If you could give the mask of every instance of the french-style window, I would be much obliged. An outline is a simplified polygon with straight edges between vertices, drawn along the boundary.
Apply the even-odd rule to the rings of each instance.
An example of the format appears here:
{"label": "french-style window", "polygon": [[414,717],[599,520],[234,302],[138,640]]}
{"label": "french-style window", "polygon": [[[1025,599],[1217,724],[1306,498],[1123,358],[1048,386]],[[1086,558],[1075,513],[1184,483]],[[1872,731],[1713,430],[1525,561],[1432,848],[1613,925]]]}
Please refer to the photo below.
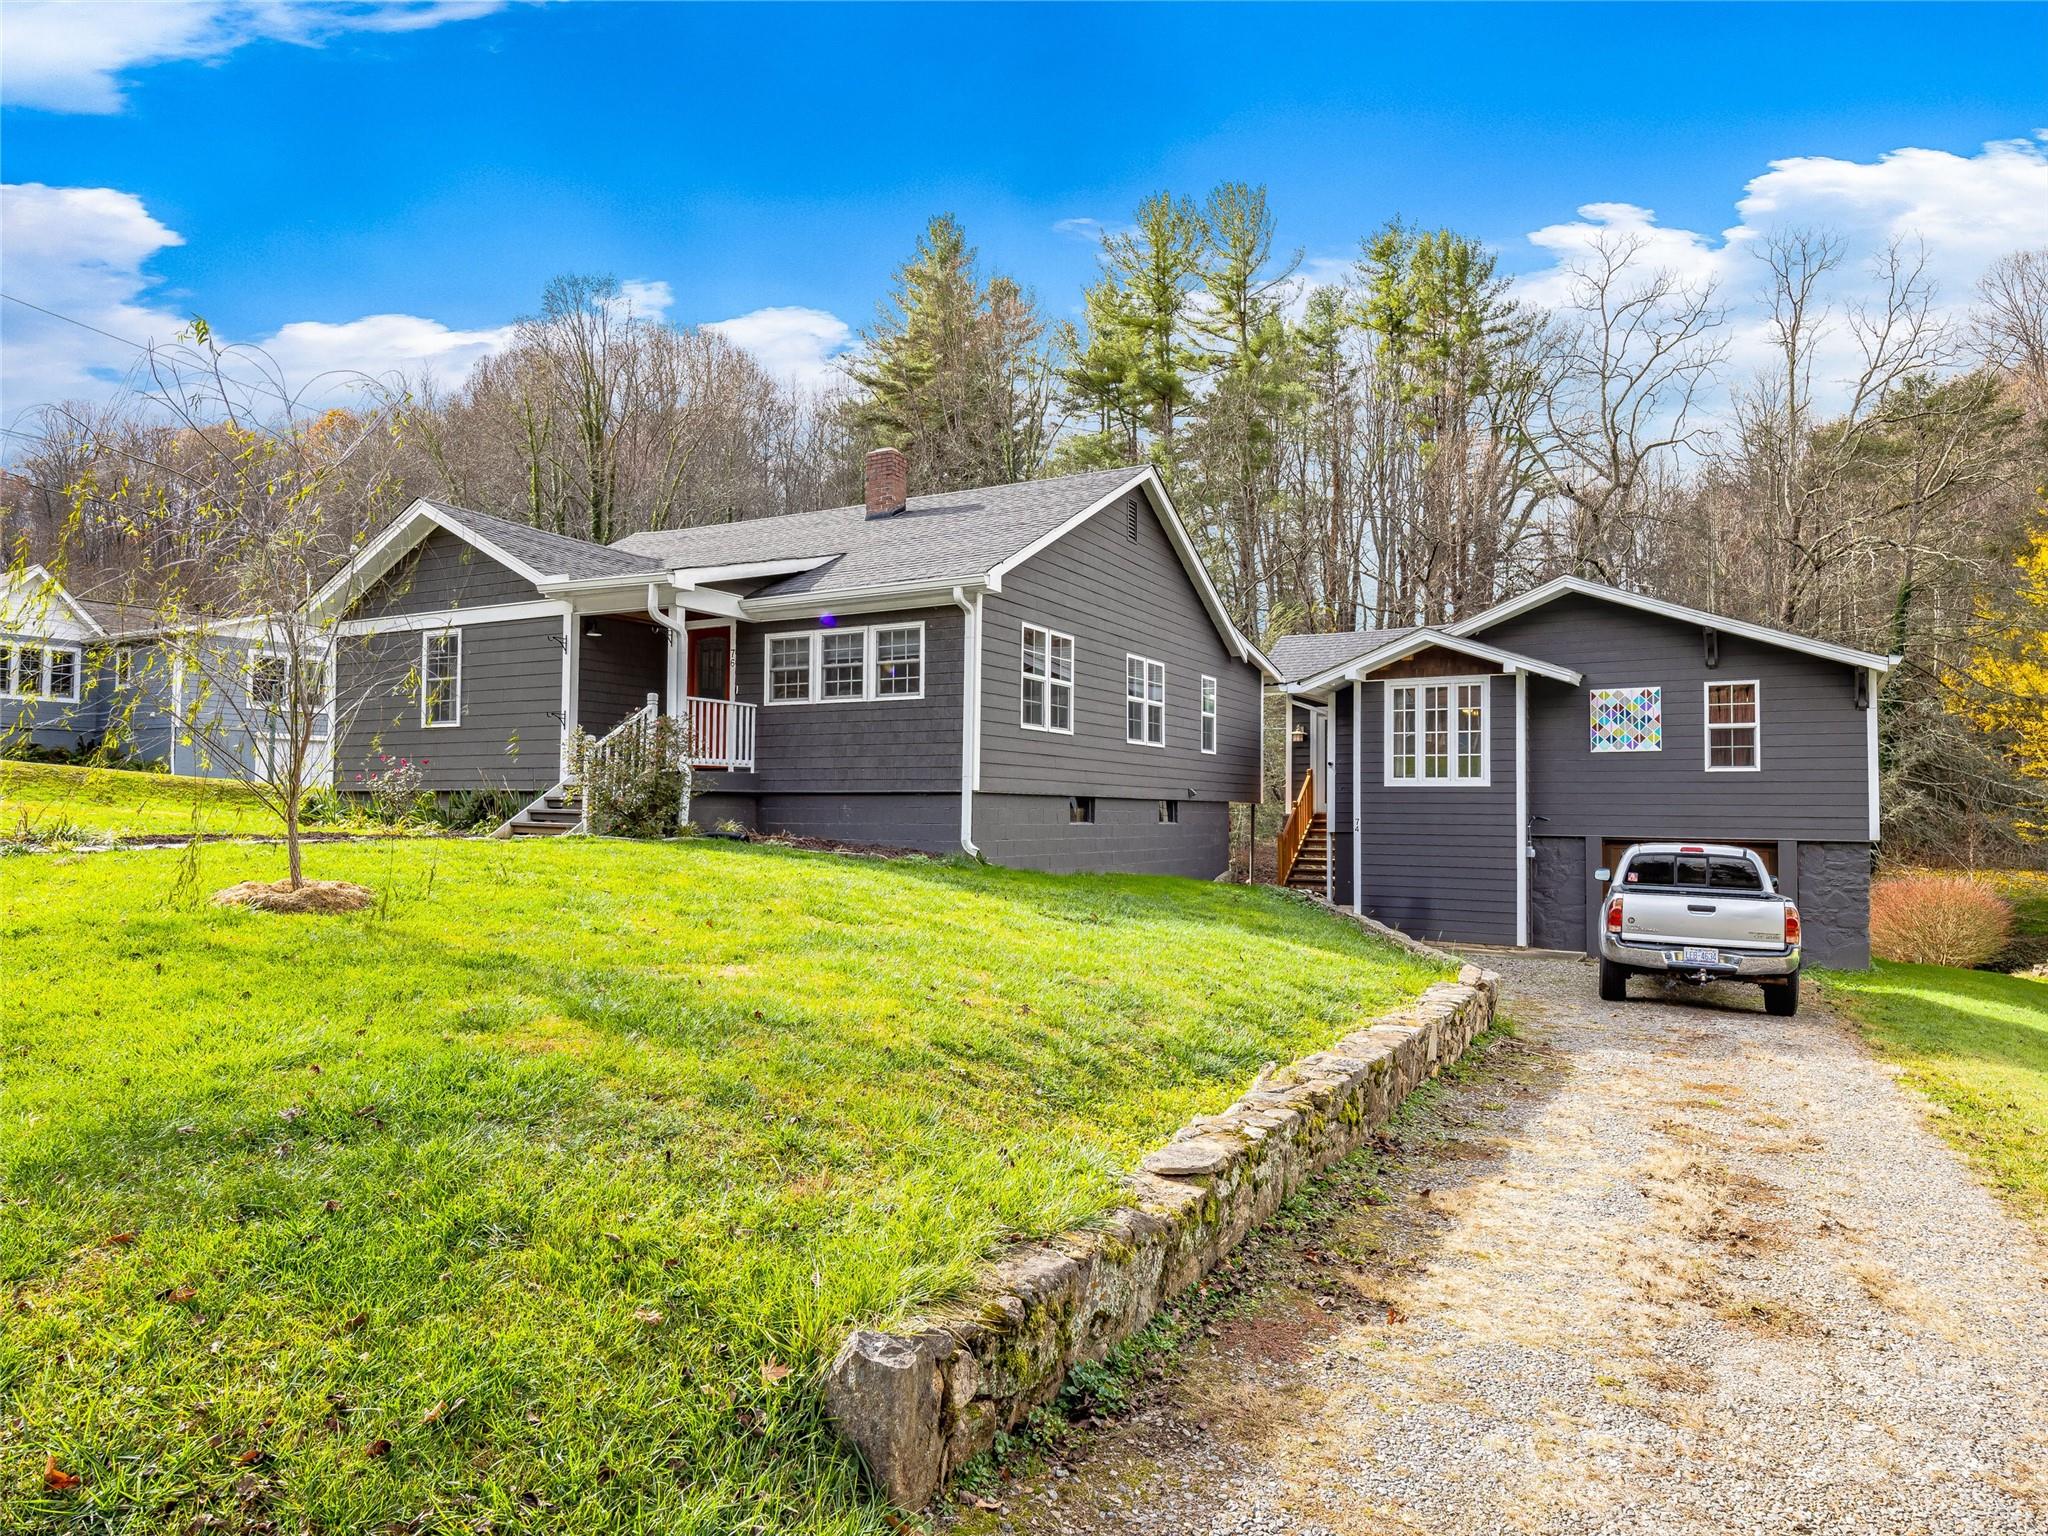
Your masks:
{"label": "french-style window", "polygon": [[79,652],[68,648],[53,648],[47,651],[46,693],[50,698],[76,701],[79,691]]}
{"label": "french-style window", "polygon": [[461,631],[423,634],[422,671],[422,725],[426,727],[454,727],[461,723]]}
{"label": "french-style window", "polygon": [[1022,627],[1021,723],[1024,728],[1070,734],[1073,730],[1073,709],[1075,642],[1071,636],[1039,626],[1027,624]]}
{"label": "french-style window", "polygon": [[771,703],[795,703],[809,701],[812,695],[811,672],[813,636],[809,633],[769,636],[767,653],[768,679],[767,699]]}
{"label": "french-style window", "polygon": [[866,671],[867,632],[863,630],[827,630],[820,634],[820,698],[826,700],[858,700],[867,694]]}
{"label": "french-style window", "polygon": [[281,655],[260,653],[251,657],[248,688],[250,703],[255,710],[274,715],[283,713],[288,706],[288,659]]}
{"label": "french-style window", "polygon": [[1092,796],[1069,797],[1069,822],[1075,824],[1092,824],[1096,821],[1095,800]]}
{"label": "french-style window", "polygon": [[1707,682],[1706,686],[1706,770],[1711,771],[1753,771],[1760,768],[1760,701],[1758,681]]}
{"label": "french-style window", "polygon": [[1487,682],[1483,679],[1450,679],[1386,684],[1386,780],[1389,784],[1480,785],[1490,784],[1490,763],[1487,739]]}
{"label": "french-style window", "polygon": [[923,628],[921,624],[878,627],[873,630],[875,694],[878,698],[902,697],[913,698],[922,696],[922,652]]}
{"label": "french-style window", "polygon": [[81,653],[76,647],[44,646],[16,642],[0,645],[0,693],[8,697],[73,702],[78,701],[81,679]]}
{"label": "french-style window", "polygon": [[1127,741],[1134,744],[1165,746],[1165,668],[1163,663],[1134,655],[1127,655],[1126,699],[1127,703]]}
{"label": "french-style window", "polygon": [[1204,753],[1213,754],[1217,751],[1218,733],[1218,686],[1215,677],[1201,676],[1200,681],[1200,750]]}

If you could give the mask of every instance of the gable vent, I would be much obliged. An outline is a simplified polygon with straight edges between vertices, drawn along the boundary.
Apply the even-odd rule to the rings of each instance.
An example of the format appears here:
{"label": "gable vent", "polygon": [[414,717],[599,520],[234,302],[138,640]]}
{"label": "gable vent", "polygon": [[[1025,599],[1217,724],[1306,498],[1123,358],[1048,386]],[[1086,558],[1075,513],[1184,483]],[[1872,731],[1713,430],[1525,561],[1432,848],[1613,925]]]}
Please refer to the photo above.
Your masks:
{"label": "gable vent", "polygon": [[1139,539],[1140,515],[1137,498],[1134,496],[1127,499],[1125,508],[1127,537],[1134,542]]}

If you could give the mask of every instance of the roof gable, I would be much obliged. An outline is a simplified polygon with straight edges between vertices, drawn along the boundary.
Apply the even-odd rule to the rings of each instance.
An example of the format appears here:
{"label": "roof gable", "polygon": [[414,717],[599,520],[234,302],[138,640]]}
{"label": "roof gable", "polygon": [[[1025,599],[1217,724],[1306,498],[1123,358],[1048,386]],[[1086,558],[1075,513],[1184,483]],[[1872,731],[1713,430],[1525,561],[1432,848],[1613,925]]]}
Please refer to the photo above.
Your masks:
{"label": "roof gable", "polygon": [[[39,638],[75,640],[105,638],[107,632],[95,616],[41,565],[30,565],[16,572],[0,572],[0,628]],[[59,617],[55,626],[50,622],[52,615]]]}
{"label": "roof gable", "polygon": [[1896,659],[1869,653],[1758,624],[1738,620],[1570,576],[1561,576],[1519,596],[1502,602],[1446,628],[1448,634],[1465,637],[1569,595],[1582,596],[1841,663],[1882,672],[1890,669]]}

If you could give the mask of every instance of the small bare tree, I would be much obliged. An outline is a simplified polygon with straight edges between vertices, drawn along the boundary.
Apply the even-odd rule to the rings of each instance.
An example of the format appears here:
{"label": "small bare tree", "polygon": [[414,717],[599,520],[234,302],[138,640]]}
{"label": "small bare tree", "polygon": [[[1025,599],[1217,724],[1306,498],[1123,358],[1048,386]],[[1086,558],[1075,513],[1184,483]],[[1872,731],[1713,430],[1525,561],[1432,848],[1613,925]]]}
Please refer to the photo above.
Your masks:
{"label": "small bare tree", "polygon": [[[336,696],[348,600],[310,601],[384,510],[394,486],[380,467],[390,428],[381,412],[308,408],[267,355],[254,348],[220,346],[201,320],[177,341],[149,352],[137,403],[164,418],[159,454],[142,474],[117,441],[99,441],[68,489],[77,522],[129,528],[139,537],[174,528],[179,555],[132,574],[120,600],[143,619],[130,646],[111,735],[133,738],[151,726],[167,727],[201,771],[242,783],[284,826],[290,888],[304,885],[300,814],[327,752],[367,697]],[[329,391],[367,380],[323,378],[306,387]]]}

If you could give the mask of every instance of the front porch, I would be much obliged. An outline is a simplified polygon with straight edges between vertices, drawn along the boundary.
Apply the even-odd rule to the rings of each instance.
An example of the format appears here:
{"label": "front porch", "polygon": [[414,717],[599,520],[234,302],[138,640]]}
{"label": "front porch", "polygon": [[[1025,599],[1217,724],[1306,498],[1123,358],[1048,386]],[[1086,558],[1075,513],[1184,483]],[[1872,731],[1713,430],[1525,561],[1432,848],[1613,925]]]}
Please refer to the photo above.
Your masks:
{"label": "front porch", "polygon": [[653,715],[672,716],[684,722],[694,768],[751,773],[756,767],[757,705],[736,700],[737,622],[721,618],[683,619],[680,628],[632,613],[579,613],[574,616],[569,641],[565,718],[593,739],[604,740],[626,724]]}

